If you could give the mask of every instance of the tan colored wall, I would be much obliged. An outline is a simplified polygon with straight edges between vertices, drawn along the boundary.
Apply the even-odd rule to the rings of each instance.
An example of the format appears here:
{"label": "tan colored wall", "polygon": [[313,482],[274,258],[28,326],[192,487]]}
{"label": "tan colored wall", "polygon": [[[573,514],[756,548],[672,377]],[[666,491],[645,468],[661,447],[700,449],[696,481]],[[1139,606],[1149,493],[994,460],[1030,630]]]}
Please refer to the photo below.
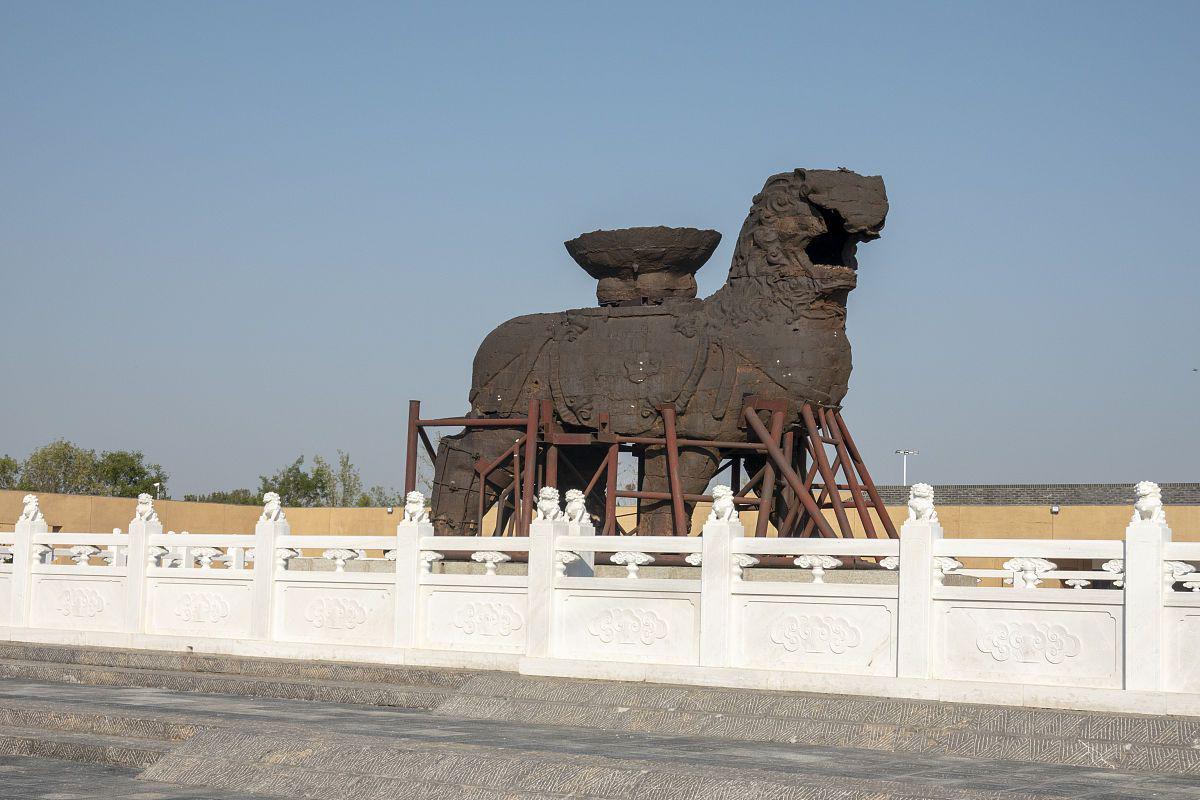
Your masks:
{"label": "tan colored wall", "polygon": [[[65,532],[108,532],[115,528],[126,529],[133,516],[135,499],[48,494],[38,494],[40,505],[49,525]],[[261,513],[261,507],[240,505],[159,500],[155,506],[165,530],[196,533],[253,533],[255,523]],[[328,534],[392,535],[400,512],[389,515],[385,508],[287,508],[286,513],[293,535]],[[0,530],[11,531],[21,509],[24,492],[0,489]]]}
{"label": "tan colored wall", "polygon": [[[1062,506],[1059,515],[1052,515],[1047,506],[938,506],[938,515],[948,538],[1121,539],[1132,511],[1130,506]],[[117,528],[126,529],[135,507],[134,499],[47,494],[38,494],[48,524],[67,532],[105,532]],[[161,500],[155,504],[165,530],[199,533],[252,533],[260,507]],[[294,534],[336,534],[391,535],[400,511],[390,515],[382,508],[290,508],[285,511]],[[1200,541],[1200,506],[1167,506],[1167,517],[1177,541]],[[21,509],[22,491],[0,490],[0,531],[11,531]],[[701,507],[694,516],[693,533],[699,533],[708,509]],[[903,507],[888,509],[898,528],[907,512]],[[622,507],[620,517],[623,524],[632,525],[633,507]],[[743,523],[752,530],[756,517],[755,512],[742,512]]]}

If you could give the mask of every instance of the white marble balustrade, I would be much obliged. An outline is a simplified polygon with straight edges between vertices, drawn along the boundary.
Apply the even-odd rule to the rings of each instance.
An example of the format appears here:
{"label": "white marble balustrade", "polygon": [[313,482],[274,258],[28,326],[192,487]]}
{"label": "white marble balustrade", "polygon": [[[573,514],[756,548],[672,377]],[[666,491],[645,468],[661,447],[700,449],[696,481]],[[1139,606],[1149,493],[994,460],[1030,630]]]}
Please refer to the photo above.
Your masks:
{"label": "white marble balustrade", "polygon": [[[916,493],[898,540],[748,538],[734,511],[711,517],[699,537],[598,536],[586,513],[540,515],[526,537],[435,537],[419,497],[411,498],[394,536],[293,535],[277,496],[268,496],[254,534],[165,533],[149,498],[142,497],[126,532],[53,534],[31,495],[13,533],[0,533],[0,630],[13,639],[286,656],[497,668],[536,673],[930,697],[966,691],[981,702],[1020,702],[1149,711],[1200,707],[1200,543],[1174,543],[1153,484],[1139,484],[1133,516],[1123,539],[1081,541],[944,538],[929,486]],[[315,568],[295,569],[300,554],[318,560]]]}

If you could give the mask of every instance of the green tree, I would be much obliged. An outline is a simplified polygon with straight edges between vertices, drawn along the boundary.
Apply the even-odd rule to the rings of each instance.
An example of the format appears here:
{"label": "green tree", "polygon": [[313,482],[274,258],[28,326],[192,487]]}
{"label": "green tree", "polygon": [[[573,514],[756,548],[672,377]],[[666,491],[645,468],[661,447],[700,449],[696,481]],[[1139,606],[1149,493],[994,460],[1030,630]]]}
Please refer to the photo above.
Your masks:
{"label": "green tree", "polygon": [[142,493],[163,497],[167,497],[167,485],[168,475],[159,464],[146,464],[144,454],[140,451],[117,450],[103,452],[95,463],[95,474],[97,485],[97,493],[118,497],[135,497]]}
{"label": "green tree", "polygon": [[373,485],[362,497],[359,505],[372,507],[403,506],[404,502],[404,495],[393,488],[386,488],[380,485]]}
{"label": "green tree", "polygon": [[204,494],[184,494],[184,501],[199,502],[220,503],[240,505],[261,505],[261,494],[249,489],[235,489],[226,491],[216,491]]}
{"label": "green tree", "polygon": [[143,492],[154,494],[157,482],[159,496],[166,497],[167,473],[159,464],[146,464],[143,452],[122,450],[106,451],[98,455],[96,451],[80,447],[64,439],[59,439],[33,451],[17,469],[13,469],[14,460],[6,456],[0,460],[0,486],[14,486],[24,491],[133,497]]}
{"label": "green tree", "polygon": [[0,489],[15,489],[18,487],[21,465],[18,461],[10,456],[6,455],[0,458]]}
{"label": "green tree", "polygon": [[348,454],[338,449],[336,463],[331,463],[319,455],[313,458],[311,469],[305,469],[304,455],[272,474],[260,476],[260,494],[269,491],[278,492],[284,505],[295,507],[354,507],[399,505],[403,503],[398,492],[376,485],[365,491],[361,475]]}
{"label": "green tree", "polygon": [[97,457],[95,451],[79,447],[63,439],[59,439],[33,451],[25,460],[21,468],[18,488],[25,491],[76,494],[89,494],[95,492],[98,485],[96,473]]}

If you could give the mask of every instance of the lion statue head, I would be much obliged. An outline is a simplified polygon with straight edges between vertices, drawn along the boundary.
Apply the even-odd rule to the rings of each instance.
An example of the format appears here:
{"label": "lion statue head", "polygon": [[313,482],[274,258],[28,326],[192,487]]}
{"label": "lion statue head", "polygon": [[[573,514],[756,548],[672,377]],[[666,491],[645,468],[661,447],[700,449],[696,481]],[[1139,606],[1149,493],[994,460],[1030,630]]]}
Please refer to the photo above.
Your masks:
{"label": "lion statue head", "polygon": [[848,170],[795,170],[770,177],[756,196],[739,235],[729,275],[730,279],[761,277],[803,278],[822,298],[853,289],[856,284],[857,245],[880,237],[888,211],[888,203],[882,177],[863,176]]}

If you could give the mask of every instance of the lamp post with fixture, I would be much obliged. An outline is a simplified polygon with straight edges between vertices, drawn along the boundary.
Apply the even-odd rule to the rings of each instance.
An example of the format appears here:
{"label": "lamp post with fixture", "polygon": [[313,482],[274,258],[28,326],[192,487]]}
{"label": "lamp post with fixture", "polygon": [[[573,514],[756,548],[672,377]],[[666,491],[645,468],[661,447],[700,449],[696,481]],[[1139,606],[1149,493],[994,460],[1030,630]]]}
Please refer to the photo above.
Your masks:
{"label": "lamp post with fixture", "polygon": [[902,485],[908,486],[907,477],[907,457],[910,455],[915,455],[919,454],[919,451],[915,449],[895,449],[895,454],[902,456]]}

